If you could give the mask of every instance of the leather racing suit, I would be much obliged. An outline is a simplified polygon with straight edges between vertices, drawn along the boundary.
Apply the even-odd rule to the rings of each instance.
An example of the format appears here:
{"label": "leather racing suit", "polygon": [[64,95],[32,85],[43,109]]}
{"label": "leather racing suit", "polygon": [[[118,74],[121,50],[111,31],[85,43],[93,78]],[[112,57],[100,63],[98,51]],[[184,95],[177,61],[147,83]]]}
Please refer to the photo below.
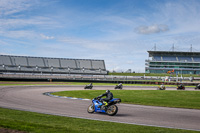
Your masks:
{"label": "leather racing suit", "polygon": [[105,106],[109,103],[106,103],[113,99],[113,94],[111,92],[107,92],[99,96],[98,97],[100,98],[104,96],[106,96],[106,98],[102,98],[100,102],[102,102]]}

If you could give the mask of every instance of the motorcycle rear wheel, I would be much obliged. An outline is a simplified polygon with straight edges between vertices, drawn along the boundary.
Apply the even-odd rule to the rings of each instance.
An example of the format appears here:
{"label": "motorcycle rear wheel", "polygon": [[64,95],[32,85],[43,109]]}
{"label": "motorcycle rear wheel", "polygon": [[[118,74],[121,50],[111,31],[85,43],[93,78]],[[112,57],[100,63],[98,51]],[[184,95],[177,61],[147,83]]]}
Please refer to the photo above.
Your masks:
{"label": "motorcycle rear wheel", "polygon": [[90,113],[94,113],[95,109],[93,104],[92,104],[88,106],[87,112]]}
{"label": "motorcycle rear wheel", "polygon": [[118,111],[118,107],[115,105],[112,105],[108,106],[106,113],[111,116],[116,115]]}

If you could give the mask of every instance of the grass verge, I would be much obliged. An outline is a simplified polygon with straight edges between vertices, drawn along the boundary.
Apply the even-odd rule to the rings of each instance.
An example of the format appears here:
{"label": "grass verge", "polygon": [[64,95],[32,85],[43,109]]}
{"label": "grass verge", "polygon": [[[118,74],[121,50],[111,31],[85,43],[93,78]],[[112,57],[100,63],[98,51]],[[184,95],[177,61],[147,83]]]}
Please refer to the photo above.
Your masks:
{"label": "grass verge", "polygon": [[128,132],[144,133],[148,132],[149,133],[194,133],[197,131],[182,130],[176,129],[171,129],[155,127],[141,126],[128,124],[124,124],[109,122],[105,122],[99,121],[74,118],[57,116],[42,114],[30,112],[14,110],[8,109],[0,108],[0,128],[7,128],[22,131],[34,133],[81,133],[98,133],[102,132],[109,133],[130,133]]}
{"label": "grass verge", "polygon": [[[113,95],[117,98],[121,98],[123,103],[135,104],[144,105],[158,106],[169,107],[185,108],[194,109],[200,109],[200,91],[169,91],[151,90],[112,90]],[[105,90],[81,90],[79,91],[70,91],[58,92],[52,93],[55,95],[72,97],[81,98],[87,98],[91,99],[98,96],[103,93],[105,93]]]}

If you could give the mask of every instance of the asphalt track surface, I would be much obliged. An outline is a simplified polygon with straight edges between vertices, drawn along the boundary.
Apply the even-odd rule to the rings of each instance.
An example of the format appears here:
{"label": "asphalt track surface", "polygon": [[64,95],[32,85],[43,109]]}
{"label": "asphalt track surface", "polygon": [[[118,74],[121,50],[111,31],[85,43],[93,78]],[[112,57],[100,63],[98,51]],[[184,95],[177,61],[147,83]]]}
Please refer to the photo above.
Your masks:
{"label": "asphalt track surface", "polygon": [[[41,113],[72,117],[105,121],[109,121],[123,123],[127,123],[131,124],[151,126],[171,128],[181,129],[192,130],[200,131],[200,110],[191,109],[171,108],[161,107],[145,106],[139,105],[121,104],[117,104],[118,108],[119,108],[118,112],[116,116],[109,116],[105,114],[99,113],[95,113],[91,114],[87,113],[87,107],[91,104],[91,100],[79,100],[63,98],[59,98],[43,95],[44,92],[50,92],[72,90],[83,90],[83,86],[0,86],[0,107],[15,109]],[[141,89],[149,90],[156,89],[151,87],[125,87],[122,89],[126,89],[143,90]],[[111,90],[115,87],[101,86],[93,88],[96,90],[102,90],[109,89]],[[173,87],[168,89],[173,90]]]}

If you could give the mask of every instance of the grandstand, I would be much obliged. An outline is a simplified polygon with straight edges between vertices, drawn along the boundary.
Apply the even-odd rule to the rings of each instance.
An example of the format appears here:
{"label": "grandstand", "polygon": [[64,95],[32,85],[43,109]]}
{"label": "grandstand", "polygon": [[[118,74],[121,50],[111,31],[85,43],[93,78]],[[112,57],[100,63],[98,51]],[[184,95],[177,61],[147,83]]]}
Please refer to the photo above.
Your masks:
{"label": "grandstand", "polygon": [[187,52],[169,51],[147,51],[149,54],[149,59],[145,62],[146,67],[145,69],[146,73],[167,73],[167,71],[170,71],[174,69],[174,72],[178,74],[200,74],[200,52]]}
{"label": "grandstand", "polygon": [[107,74],[106,68],[105,65],[104,60],[83,59],[79,59],[59,58],[53,58],[39,57],[19,56],[4,55],[0,55],[0,73],[26,73],[53,74],[86,74],[103,75]]}

